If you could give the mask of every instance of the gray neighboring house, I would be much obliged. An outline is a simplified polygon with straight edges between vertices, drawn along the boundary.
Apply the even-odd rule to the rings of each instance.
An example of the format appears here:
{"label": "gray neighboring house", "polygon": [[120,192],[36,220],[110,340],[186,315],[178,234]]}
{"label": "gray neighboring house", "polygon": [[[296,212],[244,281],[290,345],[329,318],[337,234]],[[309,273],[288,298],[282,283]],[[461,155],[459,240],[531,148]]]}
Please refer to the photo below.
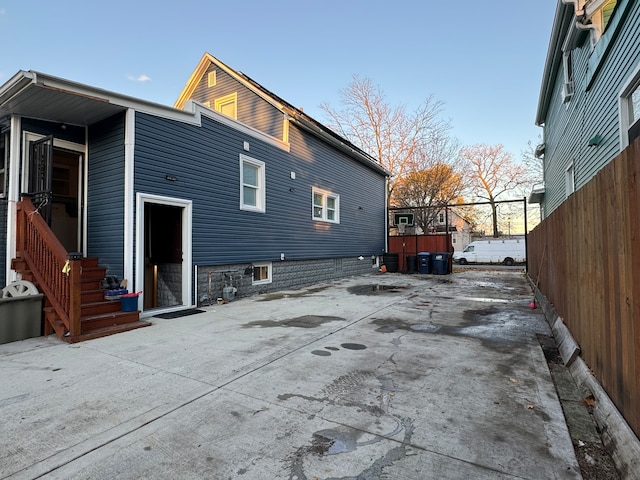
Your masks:
{"label": "gray neighboring house", "polygon": [[143,315],[214,303],[216,299],[305,286],[311,283],[370,272],[386,246],[386,172],[376,160],[318,122],[209,54],[204,55],[173,108],[32,71],[20,71],[0,87],[0,288],[20,277],[12,264],[16,254],[16,211],[22,194],[46,189],[50,194],[47,209],[52,231],[68,252],[78,252],[84,257],[97,257],[106,274],[129,280],[129,291],[143,291],[139,305]]}
{"label": "gray neighboring house", "polygon": [[536,148],[537,155],[544,158],[544,185],[535,188],[529,198],[529,203],[540,203],[544,219],[576,190],[582,187],[605,165],[613,159],[640,135],[640,2],[631,0],[558,0],[542,82],[535,124],[543,127],[543,143]]}

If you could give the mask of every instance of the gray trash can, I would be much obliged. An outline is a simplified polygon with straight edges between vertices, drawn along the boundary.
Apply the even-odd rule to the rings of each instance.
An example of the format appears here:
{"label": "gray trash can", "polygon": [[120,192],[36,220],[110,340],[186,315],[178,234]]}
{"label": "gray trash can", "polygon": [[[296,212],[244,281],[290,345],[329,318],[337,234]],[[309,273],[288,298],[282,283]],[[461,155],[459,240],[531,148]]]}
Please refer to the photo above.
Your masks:
{"label": "gray trash can", "polygon": [[23,281],[18,281],[8,285],[2,290],[2,295],[0,299],[0,344],[12,342],[40,336],[42,335],[42,316],[43,312],[42,308],[43,296],[31,282]]}

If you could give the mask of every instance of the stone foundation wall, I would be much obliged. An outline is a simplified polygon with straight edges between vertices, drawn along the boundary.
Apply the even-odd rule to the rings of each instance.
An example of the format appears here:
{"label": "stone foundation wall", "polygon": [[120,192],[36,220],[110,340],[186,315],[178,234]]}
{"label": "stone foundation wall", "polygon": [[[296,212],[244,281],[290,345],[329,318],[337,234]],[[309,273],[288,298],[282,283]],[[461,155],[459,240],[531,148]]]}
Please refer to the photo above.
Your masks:
{"label": "stone foundation wall", "polygon": [[216,303],[218,298],[223,298],[223,288],[228,287],[234,288],[236,298],[277,291],[298,289],[315,284],[352,276],[370,273],[378,267],[373,264],[371,257],[365,257],[361,261],[356,257],[347,257],[321,260],[285,261],[272,263],[272,279],[271,283],[252,285],[253,273],[252,264],[215,266],[198,266],[197,290],[198,294],[197,302],[198,306],[204,306]]}

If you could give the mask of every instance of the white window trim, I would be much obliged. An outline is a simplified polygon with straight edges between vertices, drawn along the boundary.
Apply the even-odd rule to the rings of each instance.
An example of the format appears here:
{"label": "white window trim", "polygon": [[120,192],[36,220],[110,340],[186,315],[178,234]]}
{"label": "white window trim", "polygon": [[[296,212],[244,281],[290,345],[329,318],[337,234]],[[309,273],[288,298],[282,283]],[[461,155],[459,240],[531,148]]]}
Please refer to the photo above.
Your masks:
{"label": "white window trim", "polygon": [[562,88],[562,93],[563,103],[568,103],[572,99],[575,90],[574,83],[573,63],[573,59],[572,50],[563,48],[563,74],[564,82]]}
{"label": "white window trim", "polygon": [[235,92],[218,98],[214,100],[214,109],[222,114],[222,107],[227,104],[233,104],[234,108],[233,113],[230,117],[237,120],[237,93]]}
{"label": "white window trim", "polygon": [[[239,161],[240,187],[240,209],[242,210],[260,213],[266,213],[266,186],[265,163],[261,161],[243,154],[239,154]],[[258,168],[258,183],[256,195],[256,206],[248,205],[244,204],[244,189],[243,166],[245,162],[250,164]]]}
{"label": "white window trim", "polygon": [[266,279],[255,281],[252,276],[252,285],[259,285],[268,284],[272,283],[272,262],[258,262],[252,264],[254,269],[258,267],[267,267],[267,269],[268,275]]}
{"label": "white window trim", "polygon": [[[315,221],[320,221],[329,223],[333,223],[340,224],[340,196],[332,192],[315,188],[312,188],[312,219]],[[334,198],[336,203],[335,212],[337,217],[333,220],[327,218],[327,212],[326,201],[327,197]],[[314,198],[316,194],[322,195],[324,202],[322,212],[322,218],[316,217],[314,212],[315,206],[315,202]]]}
{"label": "white window trim", "polygon": [[619,128],[620,152],[629,146],[629,140],[628,129],[632,126],[630,118],[631,113],[630,106],[631,95],[635,90],[635,89],[640,87],[640,63],[639,63],[621,90],[619,96]]}
{"label": "white window trim", "polygon": [[211,87],[216,86],[217,82],[217,75],[216,70],[215,70],[208,72],[207,79],[208,88],[209,87]]}
{"label": "white window trim", "polygon": [[[182,292],[181,305],[164,309],[152,309],[153,313],[145,312],[143,307],[142,316],[147,316],[164,311],[171,311],[187,307],[192,307],[192,243],[193,201],[181,198],[160,196],[159,195],[137,192],[135,198],[136,202],[135,223],[136,258],[135,281],[134,291],[142,291],[140,305],[144,307],[144,288],[145,262],[139,259],[144,259],[144,231],[145,219],[144,212],[146,203],[178,207],[182,209],[182,226],[181,239],[183,252],[182,271]],[[133,221],[132,225],[127,229],[133,229]]]}
{"label": "white window trim", "polygon": [[571,162],[567,167],[565,171],[565,193],[566,199],[575,192],[575,173],[574,162]]}

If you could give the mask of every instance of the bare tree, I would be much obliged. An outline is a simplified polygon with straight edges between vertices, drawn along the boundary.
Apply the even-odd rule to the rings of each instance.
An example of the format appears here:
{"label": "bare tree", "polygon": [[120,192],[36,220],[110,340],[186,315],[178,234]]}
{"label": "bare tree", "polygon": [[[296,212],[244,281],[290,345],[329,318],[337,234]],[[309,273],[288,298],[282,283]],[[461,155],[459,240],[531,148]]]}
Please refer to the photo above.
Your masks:
{"label": "bare tree", "polygon": [[409,112],[402,106],[391,107],[380,89],[372,84],[371,80],[354,75],[353,79],[346,88],[340,91],[341,109],[335,109],[325,102],[319,106],[329,115],[328,126],[377,159],[380,165],[392,174],[388,184],[388,202],[390,206],[396,185],[408,172],[416,170],[425,161],[431,157],[430,146],[433,150],[436,140],[442,148],[447,145],[444,141],[451,127],[448,121],[440,120],[443,104],[430,96],[413,112]]}
{"label": "bare tree", "polygon": [[459,197],[464,187],[462,175],[454,171],[453,167],[440,163],[425,169],[409,172],[396,183],[393,202],[394,206],[410,208],[414,208],[414,222],[425,232],[433,225],[436,218],[442,208]]}
{"label": "bare tree", "polygon": [[499,236],[498,220],[496,202],[500,196],[513,192],[519,188],[530,183],[530,179],[527,169],[523,166],[514,162],[511,155],[505,151],[503,145],[494,145],[478,144],[461,149],[461,159],[468,164],[469,168],[468,188],[477,198],[488,201],[491,207],[493,234],[494,238]]}

